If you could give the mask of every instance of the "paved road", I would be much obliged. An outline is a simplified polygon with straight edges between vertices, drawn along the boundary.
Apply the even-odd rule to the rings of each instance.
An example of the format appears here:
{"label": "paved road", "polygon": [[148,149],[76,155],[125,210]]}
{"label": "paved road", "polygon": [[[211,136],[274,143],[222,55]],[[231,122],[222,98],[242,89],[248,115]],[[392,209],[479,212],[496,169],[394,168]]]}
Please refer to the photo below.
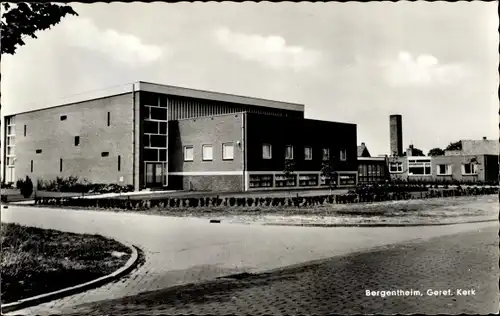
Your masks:
{"label": "paved road", "polygon": [[219,276],[245,272],[256,273],[285,266],[342,255],[379,246],[417,239],[425,240],[434,237],[475,230],[487,227],[498,227],[498,223],[466,224],[438,227],[380,228],[336,228],[276,227],[253,225],[223,224],[209,224],[207,219],[182,218],[103,212],[37,208],[21,206],[11,206],[7,209],[2,209],[1,218],[2,222],[12,222],[44,228],[49,228],[78,233],[95,233],[138,245],[145,251],[146,263],[127,277],[119,281],[94,290],[37,306],[18,312],[25,314],[42,314],[57,313],[78,304],[139,294],[146,291],[161,289],[171,286],[214,279]]}
{"label": "paved road", "polygon": [[[155,291],[135,296],[80,306],[74,315],[116,315],[125,313],[129,315],[150,314],[191,314],[206,315],[229,314],[263,315],[322,314],[415,314],[478,314],[499,313],[498,268],[498,230],[494,228],[451,236],[436,238],[425,242],[404,244],[328,260],[321,263],[237,280],[220,280],[198,285]],[[394,297],[367,296],[366,291],[396,291]]]}

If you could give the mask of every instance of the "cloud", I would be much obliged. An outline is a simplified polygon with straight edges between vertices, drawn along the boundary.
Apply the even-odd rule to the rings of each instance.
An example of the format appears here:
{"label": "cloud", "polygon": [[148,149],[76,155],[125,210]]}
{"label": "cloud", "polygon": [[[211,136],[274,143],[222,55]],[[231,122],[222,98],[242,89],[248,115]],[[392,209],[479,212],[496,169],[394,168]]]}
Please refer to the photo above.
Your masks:
{"label": "cloud", "polygon": [[67,44],[97,52],[104,54],[116,61],[131,65],[152,63],[170,51],[166,47],[144,44],[141,39],[133,35],[116,31],[112,29],[99,29],[90,18],[74,18],[64,24],[64,31]]}
{"label": "cloud", "polygon": [[316,64],[321,56],[320,52],[299,46],[291,46],[287,45],[285,39],[279,36],[263,36],[255,34],[247,34],[234,32],[226,28],[220,28],[215,31],[215,37],[219,44],[228,51],[239,56],[245,60],[258,62],[269,68],[276,69],[292,69],[298,71],[308,68]]}
{"label": "cloud", "polygon": [[384,62],[380,64],[385,70],[385,75],[388,83],[393,86],[424,86],[438,84],[451,84],[456,82],[466,76],[466,69],[462,66],[458,64],[440,64],[437,58],[428,54],[421,54],[415,58],[408,52],[403,51],[398,54],[398,59]]}

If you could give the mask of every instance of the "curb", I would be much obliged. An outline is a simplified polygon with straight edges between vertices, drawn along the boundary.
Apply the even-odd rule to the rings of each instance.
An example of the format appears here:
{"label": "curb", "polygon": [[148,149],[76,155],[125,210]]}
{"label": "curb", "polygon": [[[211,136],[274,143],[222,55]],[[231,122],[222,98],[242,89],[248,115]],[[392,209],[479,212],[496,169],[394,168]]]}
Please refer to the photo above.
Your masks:
{"label": "curb", "polygon": [[0,308],[2,314],[37,305],[61,298],[96,288],[110,282],[118,279],[132,271],[139,263],[138,246],[126,244],[121,242],[123,244],[133,250],[131,256],[125,265],[112,273],[91,281],[81,284],[63,289],[48,293],[27,298],[6,304],[2,304]]}
{"label": "curb", "polygon": [[323,227],[327,228],[332,227],[407,227],[430,226],[438,226],[453,225],[462,224],[477,223],[499,221],[498,219],[487,219],[489,220],[466,221],[462,222],[440,223],[406,223],[402,224],[378,223],[371,223],[349,224],[326,224],[316,223],[318,224],[310,223],[311,224],[306,223],[302,224],[298,223],[263,223],[260,225],[267,226],[289,226],[312,227]]}

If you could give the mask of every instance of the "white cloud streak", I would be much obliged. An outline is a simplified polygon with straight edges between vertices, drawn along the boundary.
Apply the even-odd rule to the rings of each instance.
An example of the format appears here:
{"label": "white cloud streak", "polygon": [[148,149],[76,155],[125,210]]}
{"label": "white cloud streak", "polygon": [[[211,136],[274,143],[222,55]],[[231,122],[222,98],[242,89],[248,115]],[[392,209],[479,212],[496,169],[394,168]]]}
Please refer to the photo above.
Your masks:
{"label": "white cloud streak", "polygon": [[147,64],[155,61],[170,52],[166,47],[144,44],[141,39],[133,35],[116,31],[112,29],[99,29],[91,19],[83,18],[75,18],[64,24],[64,28],[66,40],[69,45],[86,49],[104,54],[116,61],[133,66]]}
{"label": "white cloud streak", "polygon": [[401,51],[396,60],[386,61],[381,64],[385,71],[386,80],[390,86],[425,86],[439,84],[443,85],[455,83],[459,80],[466,76],[466,70],[462,65],[456,64],[440,64],[437,58],[428,54],[421,54],[415,58],[409,52]]}
{"label": "white cloud streak", "polygon": [[220,28],[215,31],[215,37],[218,43],[226,50],[231,53],[235,54],[244,60],[257,62],[269,68],[276,69],[292,69],[296,71],[300,71],[314,66],[319,60],[321,56],[320,52],[315,50],[307,49],[301,46],[293,46],[287,45],[285,39],[279,36],[263,36],[256,34],[249,34],[234,32],[226,28]]}

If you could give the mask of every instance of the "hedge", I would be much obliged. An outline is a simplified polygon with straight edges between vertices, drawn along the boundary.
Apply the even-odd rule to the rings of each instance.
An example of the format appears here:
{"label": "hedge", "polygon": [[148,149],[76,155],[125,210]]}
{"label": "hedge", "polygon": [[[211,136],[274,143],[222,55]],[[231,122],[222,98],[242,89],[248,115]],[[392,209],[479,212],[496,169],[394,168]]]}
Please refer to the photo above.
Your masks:
{"label": "hedge", "polygon": [[353,191],[342,195],[328,195],[301,197],[277,197],[243,198],[227,197],[223,199],[219,197],[185,198],[169,198],[149,200],[150,199],[137,200],[105,198],[88,199],[79,197],[78,198],[60,197],[35,197],[35,204],[40,205],[52,205],[86,207],[111,208],[134,210],[156,208],[172,208],[222,207],[302,207],[329,204],[365,203],[394,200],[424,199],[433,198],[467,196],[486,195],[499,193],[499,189],[482,187],[466,188],[458,187],[453,189],[443,190],[431,190],[410,193],[405,191],[397,192],[389,192],[381,190],[367,190],[357,193]]}

